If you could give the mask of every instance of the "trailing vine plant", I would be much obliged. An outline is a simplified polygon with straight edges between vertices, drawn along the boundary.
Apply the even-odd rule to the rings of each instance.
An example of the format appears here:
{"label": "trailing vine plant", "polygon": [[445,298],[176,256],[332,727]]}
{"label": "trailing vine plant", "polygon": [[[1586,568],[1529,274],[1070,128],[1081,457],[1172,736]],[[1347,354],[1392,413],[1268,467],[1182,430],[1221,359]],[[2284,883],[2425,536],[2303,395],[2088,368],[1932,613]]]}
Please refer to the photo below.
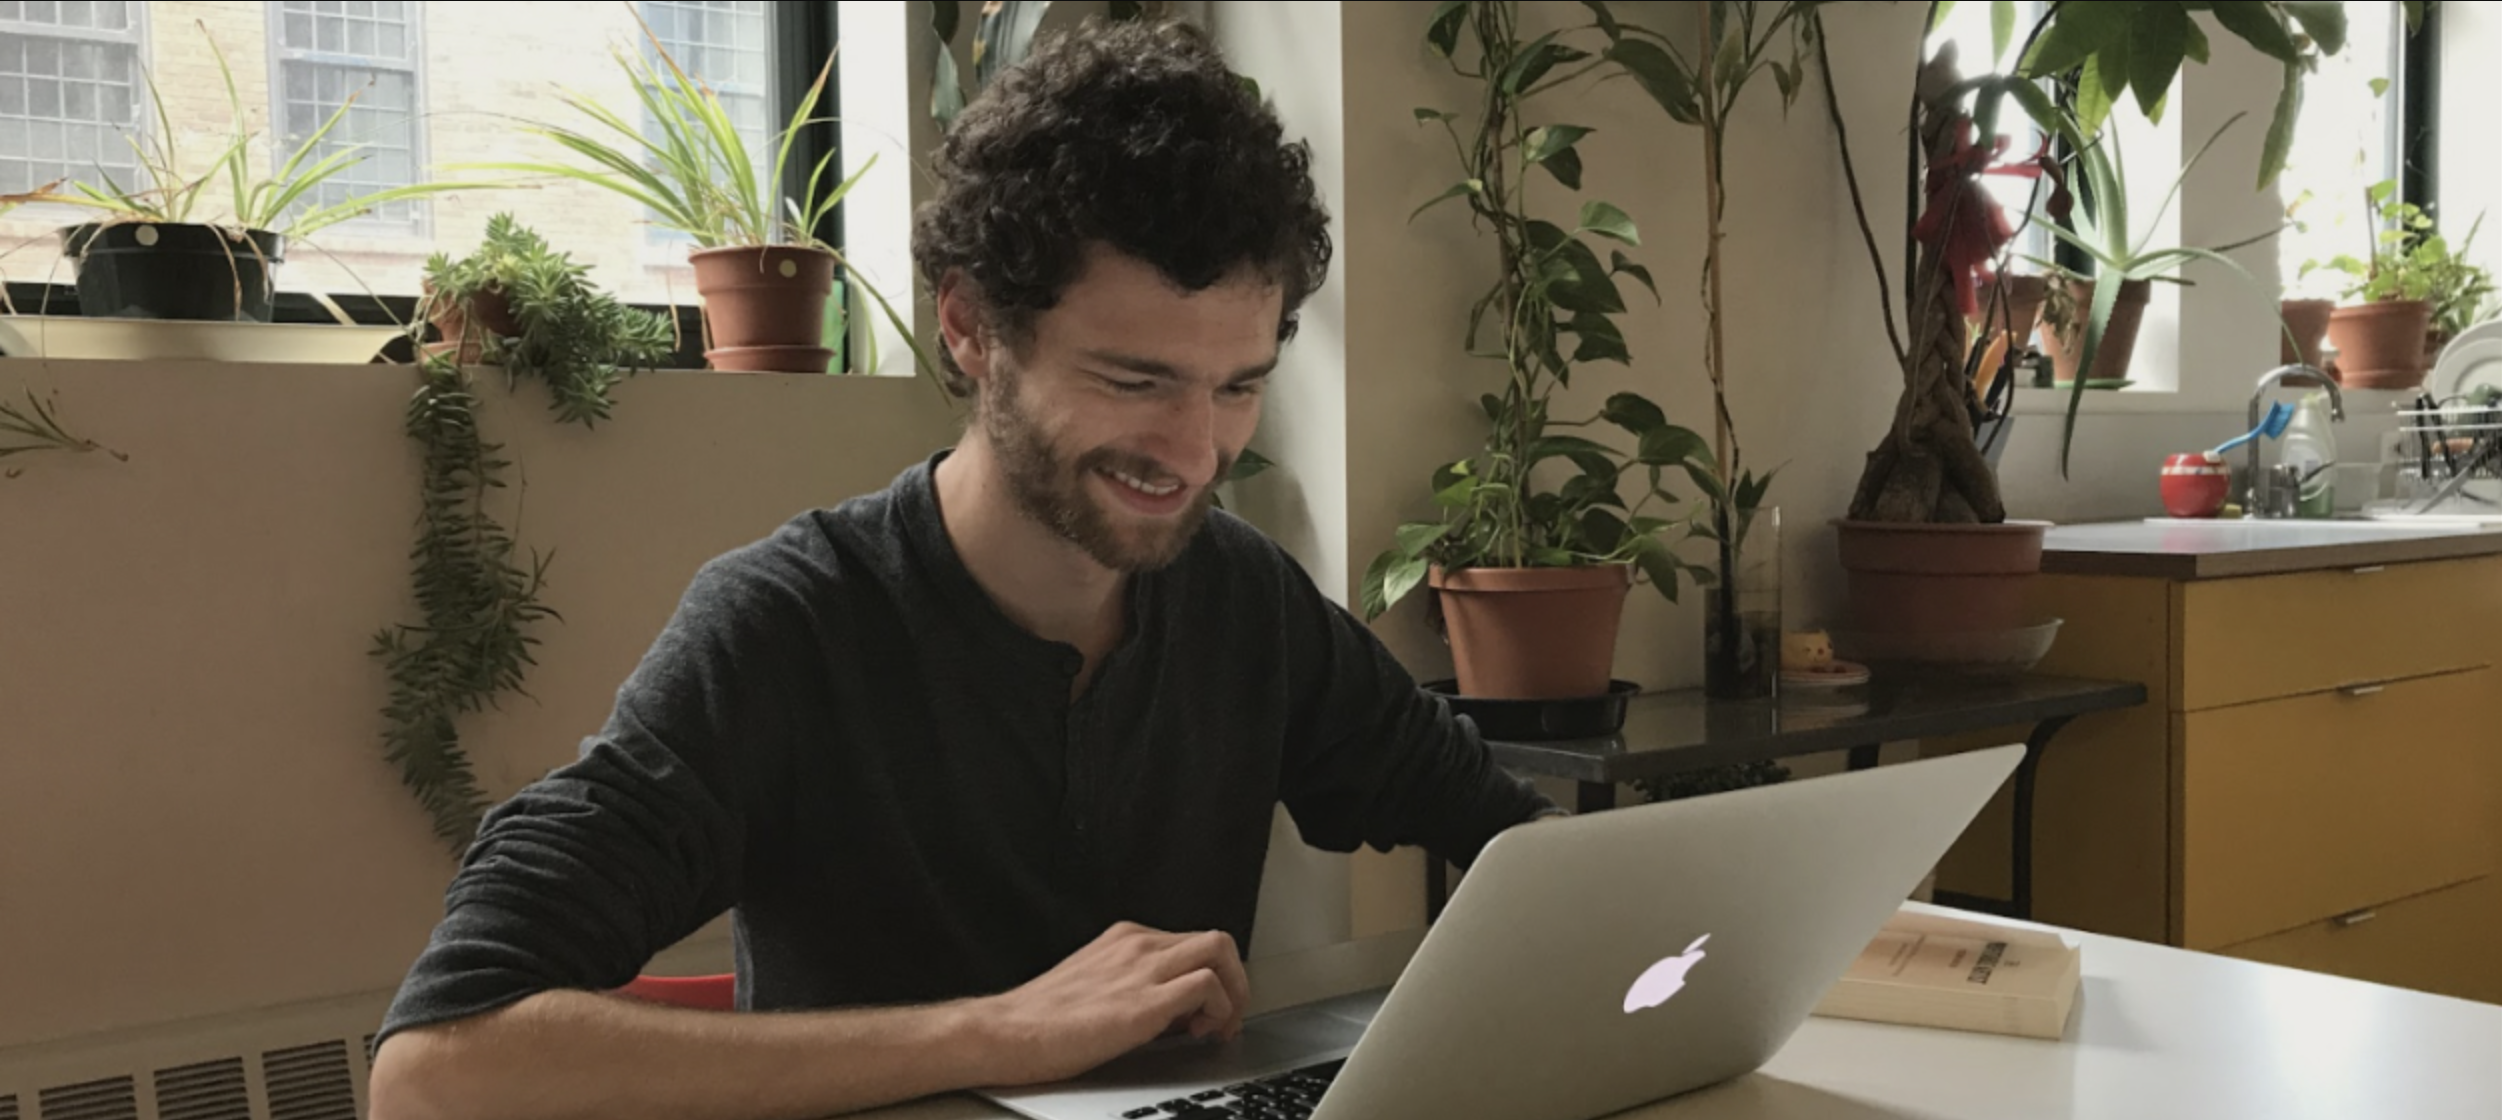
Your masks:
{"label": "trailing vine plant", "polygon": [[497,215],[478,251],[456,262],[438,253],[428,264],[426,316],[443,329],[444,341],[423,350],[420,386],[405,412],[405,431],[422,452],[418,537],[411,554],[419,623],[388,625],[376,634],[371,654],[383,662],[392,688],[384,712],[384,753],[430,816],[436,836],[457,853],[474,836],[488,801],[459,739],[459,718],[496,705],[504,693],[528,696],[523,679],[535,662],[536,624],[562,616],[540,598],[554,553],[520,553],[513,536],[486,508],[512,463],[480,431],[474,375],[458,361],[467,350],[502,365],[512,382],[530,378],[546,384],[557,419],[589,428],[611,415],[613,388],[630,373],[653,367],[674,349],[673,325],[665,317],[625,306],[590,283],[585,269],[506,215]]}
{"label": "trailing vine plant", "polygon": [[[37,395],[31,389],[26,391],[27,407],[22,409],[12,404],[0,403],[0,442],[0,459],[42,451],[81,453],[103,452],[120,461],[129,461],[127,454],[70,433],[59,422],[56,407]],[[9,467],[3,477],[14,479],[22,473],[22,468]]]}

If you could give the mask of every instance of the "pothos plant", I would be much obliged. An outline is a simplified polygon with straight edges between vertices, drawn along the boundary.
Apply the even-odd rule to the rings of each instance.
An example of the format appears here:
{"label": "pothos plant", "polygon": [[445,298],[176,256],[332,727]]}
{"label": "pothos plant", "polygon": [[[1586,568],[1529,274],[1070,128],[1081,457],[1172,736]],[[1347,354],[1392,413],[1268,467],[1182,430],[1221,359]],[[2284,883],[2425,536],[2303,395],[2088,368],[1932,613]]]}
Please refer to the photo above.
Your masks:
{"label": "pothos plant", "polygon": [[1724,484],[1707,441],[1638,393],[1617,393],[1590,416],[1557,412],[1557,398],[1581,363],[1631,360],[1616,318],[1627,310],[1619,277],[1629,277],[1658,297],[1652,274],[1615,245],[1640,246],[1638,226],[1622,208],[1602,200],[1585,201],[1571,229],[1531,213],[1529,194],[1533,174],[1577,194],[1583,185],[1580,145],[1594,130],[1564,122],[1532,124],[1525,113],[1532,100],[1604,70],[1631,77],[1664,106],[1690,98],[1657,34],[1616,20],[1603,5],[1589,4],[1598,22],[1523,39],[1517,3],[1452,0],[1434,10],[1425,36],[1428,47],[1479,86],[1481,101],[1472,115],[1418,107],[1416,121],[1446,131],[1462,170],[1461,179],[1410,217],[1459,199],[1496,242],[1497,276],[1471,310],[1465,344],[1471,356],[1502,363],[1503,385],[1479,399],[1489,427],[1481,452],[1436,470],[1431,485],[1441,519],[1399,526],[1395,545],[1372,562],[1362,587],[1365,616],[1378,618],[1422,584],[1433,568],[1630,565],[1673,602],[1684,579],[1707,585],[1714,575],[1679,558],[1674,544],[1711,530],[1666,487],[1669,472],[1679,472],[1713,497],[1750,507],[1761,500],[1763,481]]}

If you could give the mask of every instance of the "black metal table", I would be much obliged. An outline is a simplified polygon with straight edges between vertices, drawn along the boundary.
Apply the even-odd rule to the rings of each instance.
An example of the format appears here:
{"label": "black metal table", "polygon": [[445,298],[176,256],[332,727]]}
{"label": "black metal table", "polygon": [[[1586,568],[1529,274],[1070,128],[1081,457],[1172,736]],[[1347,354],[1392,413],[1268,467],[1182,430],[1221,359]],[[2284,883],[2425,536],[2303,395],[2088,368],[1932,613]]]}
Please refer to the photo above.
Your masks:
{"label": "black metal table", "polygon": [[[1578,812],[1587,813],[1615,808],[1618,785],[1738,763],[1773,761],[1844,750],[1853,771],[1874,767],[1882,744],[2030,724],[2025,754],[2014,779],[2013,898],[2005,900],[1940,894],[1943,905],[2029,920],[2032,910],[2032,815],[2034,786],[2040,756],[2053,737],[2077,716],[2136,707],[2148,698],[2143,684],[2034,676],[1999,681],[1882,675],[1865,687],[1839,691],[1791,691],[1778,702],[1709,701],[1698,690],[1649,694],[1632,699],[1622,731],[1606,738],[1538,742],[1489,741],[1494,760],[1514,773],[1578,782]],[[1428,859],[1428,913],[1437,917],[1448,893],[1446,865],[1440,859]]]}

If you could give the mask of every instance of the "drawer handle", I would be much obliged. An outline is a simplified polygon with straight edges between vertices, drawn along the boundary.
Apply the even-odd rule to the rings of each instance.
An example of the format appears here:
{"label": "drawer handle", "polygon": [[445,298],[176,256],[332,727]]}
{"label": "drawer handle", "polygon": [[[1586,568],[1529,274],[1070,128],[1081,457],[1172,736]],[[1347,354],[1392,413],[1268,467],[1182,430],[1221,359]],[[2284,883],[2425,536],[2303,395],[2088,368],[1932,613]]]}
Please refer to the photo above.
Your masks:
{"label": "drawer handle", "polygon": [[2334,922],[2341,928],[2353,928],[2374,920],[2378,917],[2376,909],[2365,909],[2335,918]]}
{"label": "drawer handle", "polygon": [[2386,566],[2366,566],[2352,569],[2350,574],[2363,575],[2379,574],[2387,571]]}
{"label": "drawer handle", "polygon": [[2383,693],[2387,688],[2386,684],[2375,683],[2371,684],[2357,684],[2344,686],[2338,690],[2345,696],[2358,699],[2365,698]]}

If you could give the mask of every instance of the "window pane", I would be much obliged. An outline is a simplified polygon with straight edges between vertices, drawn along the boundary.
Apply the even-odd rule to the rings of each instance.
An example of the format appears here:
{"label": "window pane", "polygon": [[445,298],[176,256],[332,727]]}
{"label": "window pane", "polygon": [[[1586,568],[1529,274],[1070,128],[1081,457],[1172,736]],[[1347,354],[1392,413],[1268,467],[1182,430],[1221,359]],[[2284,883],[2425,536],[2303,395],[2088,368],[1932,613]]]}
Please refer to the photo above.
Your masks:
{"label": "window pane", "polygon": [[2280,190],[2295,226],[2280,234],[2279,264],[2288,297],[2338,299],[2348,278],[2342,273],[2321,270],[2304,277],[2304,265],[2315,261],[2323,264],[2341,254],[2367,259],[2374,234],[2364,191],[2372,184],[2398,176],[2397,140],[2398,90],[2376,93],[2374,84],[2394,79],[2400,47],[2398,4],[2381,0],[2346,3],[2350,36],[2346,48],[2304,81],[2305,99]]}
{"label": "window pane", "polygon": [[[126,137],[136,134],[139,122],[134,112],[139,75],[136,41],[54,38],[31,27],[32,20],[0,33],[0,118],[12,126],[0,131],[0,192],[25,192],[56,181],[83,181],[101,186],[107,176],[125,185],[135,185],[140,176]],[[65,17],[93,25],[113,5],[26,3],[15,14],[59,22]]]}
{"label": "window pane", "polygon": [[[636,131],[648,127],[642,106],[610,52],[648,50],[639,16],[649,21],[690,73],[715,86],[750,147],[765,152],[781,115],[772,50],[776,6],[770,3],[500,4],[374,0],[269,0],[256,24],[221,15],[210,22],[246,98],[265,176],[352,94],[357,100],[320,147],[322,154],[357,145],[358,162],[311,193],[304,206],[326,206],[385,187],[440,180],[528,179],[526,188],[455,193],[402,202],[300,239],[278,276],[289,291],[417,293],[428,254],[473,251],[490,216],[506,211],[591,270],[594,280],[634,300],[694,302],[685,241],[656,236],[640,203],[567,180],[456,170],[462,165],[521,162],[576,164],[573,154],[514,125],[514,117],[580,129],[632,153],[637,147],[564,104],[562,91],[580,91]],[[165,112],[188,163],[209,160],[232,127],[207,42],[186,5],[0,0],[0,190],[22,190],[71,175],[100,182],[98,165],[126,188],[148,185],[128,140],[147,141],[158,125],[138,67],[149,61],[164,77]],[[0,241],[19,247],[0,266],[12,280],[66,279],[49,232],[74,210],[30,206],[0,216]],[[220,180],[199,195],[195,220],[226,221],[231,194]],[[73,31],[45,32],[73,17],[86,22]]]}

